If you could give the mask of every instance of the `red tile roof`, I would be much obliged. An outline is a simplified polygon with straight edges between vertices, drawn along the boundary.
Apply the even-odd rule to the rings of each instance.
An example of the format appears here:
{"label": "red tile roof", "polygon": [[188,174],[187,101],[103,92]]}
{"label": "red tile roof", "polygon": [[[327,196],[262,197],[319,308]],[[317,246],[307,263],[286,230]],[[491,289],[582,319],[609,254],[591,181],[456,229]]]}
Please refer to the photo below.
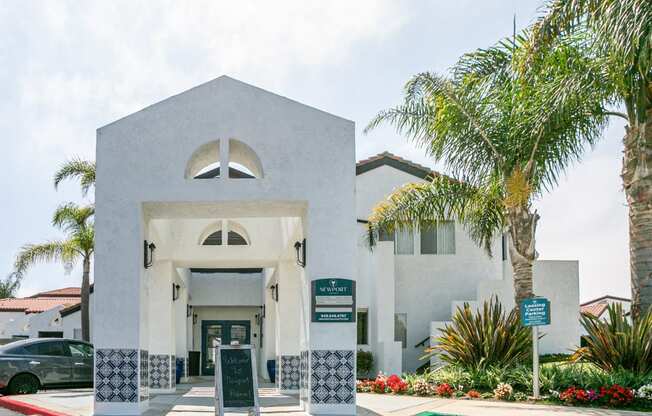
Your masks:
{"label": "red tile roof", "polygon": [[63,288],[45,292],[42,292],[32,296],[29,298],[38,298],[45,297],[49,298],[52,297],[77,297],[81,296],[81,288],[77,287],[66,287],[68,288]]}
{"label": "red tile roof", "polygon": [[607,308],[608,304],[605,300],[605,302],[595,303],[584,305],[580,307],[581,314],[587,314],[592,315],[598,318],[602,315]]}
{"label": "red tile roof", "polygon": [[16,298],[0,299],[0,312],[13,312],[36,313],[45,311],[57,306],[61,305],[68,307],[80,302],[80,297],[41,297],[35,298],[32,297],[28,298]]}

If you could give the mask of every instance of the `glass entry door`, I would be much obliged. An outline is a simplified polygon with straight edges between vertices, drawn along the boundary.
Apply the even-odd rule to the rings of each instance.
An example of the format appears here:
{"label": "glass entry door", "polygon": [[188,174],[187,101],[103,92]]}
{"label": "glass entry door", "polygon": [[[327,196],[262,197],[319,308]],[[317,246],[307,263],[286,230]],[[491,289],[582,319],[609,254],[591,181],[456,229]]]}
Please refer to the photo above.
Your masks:
{"label": "glass entry door", "polygon": [[215,367],[215,356],[214,341],[220,339],[223,345],[230,345],[232,341],[237,341],[241,344],[250,344],[250,321],[236,321],[211,320],[207,321],[202,321],[202,375],[214,375]]}

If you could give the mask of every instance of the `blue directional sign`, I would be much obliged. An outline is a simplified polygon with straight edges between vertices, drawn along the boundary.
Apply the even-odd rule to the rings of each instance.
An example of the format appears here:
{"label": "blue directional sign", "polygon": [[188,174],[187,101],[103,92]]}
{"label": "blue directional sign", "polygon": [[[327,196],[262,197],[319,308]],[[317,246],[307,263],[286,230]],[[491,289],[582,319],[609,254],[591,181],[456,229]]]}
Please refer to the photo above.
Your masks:
{"label": "blue directional sign", "polygon": [[520,316],[522,325],[527,326],[537,326],[550,325],[550,301],[545,298],[538,297],[536,298],[529,298],[521,302],[520,309]]}

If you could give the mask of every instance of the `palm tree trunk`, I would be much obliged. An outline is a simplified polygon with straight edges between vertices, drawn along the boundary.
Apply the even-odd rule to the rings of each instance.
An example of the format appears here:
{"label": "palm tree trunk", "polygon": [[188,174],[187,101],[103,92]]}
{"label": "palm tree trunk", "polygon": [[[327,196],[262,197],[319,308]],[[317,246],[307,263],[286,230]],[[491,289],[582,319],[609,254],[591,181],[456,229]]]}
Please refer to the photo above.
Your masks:
{"label": "palm tree trunk", "polygon": [[514,276],[514,285],[515,307],[518,309],[522,300],[533,296],[533,265],[537,255],[535,247],[535,236],[537,224],[539,216],[536,212],[532,212],[529,206],[517,206],[507,208],[510,239],[509,249],[511,262]]}
{"label": "palm tree trunk", "polygon": [[89,315],[90,281],[90,257],[85,255],[83,262],[83,273],[81,291],[81,316],[82,338],[85,341],[90,341],[90,322]]}
{"label": "palm tree trunk", "polygon": [[626,134],[624,138],[624,151],[622,175],[624,189],[629,209],[630,267],[632,299],[632,316],[636,319],[652,306],[652,110],[648,110],[646,123],[632,123],[626,129]]}

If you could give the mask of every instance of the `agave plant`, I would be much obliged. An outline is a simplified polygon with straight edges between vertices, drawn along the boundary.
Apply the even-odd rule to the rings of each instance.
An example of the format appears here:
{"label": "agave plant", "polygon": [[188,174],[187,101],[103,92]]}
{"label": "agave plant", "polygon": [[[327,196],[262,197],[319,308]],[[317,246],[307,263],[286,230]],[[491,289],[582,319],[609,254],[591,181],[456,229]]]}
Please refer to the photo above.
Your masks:
{"label": "agave plant", "polygon": [[644,375],[652,373],[652,308],[631,324],[629,317],[625,315],[620,302],[608,307],[608,319],[601,319],[589,314],[583,314],[580,321],[587,333],[585,337],[586,346],[578,349],[574,355],[574,361],[582,360],[590,362],[608,372],[627,370],[639,375]]}
{"label": "agave plant", "polygon": [[435,339],[437,345],[426,350],[426,357],[438,356],[445,362],[462,367],[469,370],[479,370],[491,367],[500,368],[507,368],[528,360],[531,350],[531,334],[530,329],[520,325],[518,311],[513,309],[507,315],[496,297],[489,301],[485,301],[481,309],[474,313],[469,304],[465,303],[462,307],[458,307],[452,319],[452,323],[440,329],[441,335]]}

